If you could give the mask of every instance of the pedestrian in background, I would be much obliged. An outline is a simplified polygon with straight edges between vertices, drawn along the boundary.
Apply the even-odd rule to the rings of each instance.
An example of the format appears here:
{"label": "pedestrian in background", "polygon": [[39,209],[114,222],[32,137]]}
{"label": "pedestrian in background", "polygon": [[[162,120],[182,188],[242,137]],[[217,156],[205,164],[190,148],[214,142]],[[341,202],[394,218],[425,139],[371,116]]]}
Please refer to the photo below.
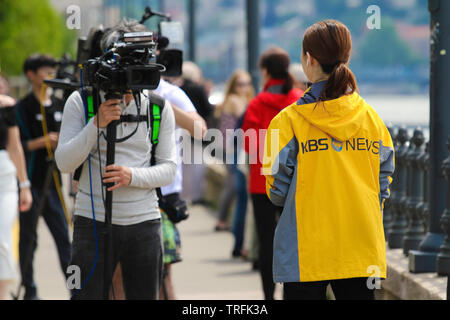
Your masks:
{"label": "pedestrian in background", "polygon": [[[201,140],[191,139],[191,161],[189,164],[185,163],[183,165],[183,188],[182,197],[190,199],[192,204],[205,204],[205,167],[203,163],[203,144]],[[182,76],[176,81],[171,82],[175,85],[180,87],[187,95],[197,110],[198,114],[205,120],[207,125],[212,112],[212,107],[209,103],[205,88],[202,83],[203,81],[203,77],[201,69],[194,63],[189,61],[183,62],[182,72]],[[195,163],[194,159],[201,159],[202,163]]]}
{"label": "pedestrian in background", "polygon": [[293,83],[294,88],[301,89],[299,90],[305,91],[308,87],[308,83],[309,81],[304,73],[302,65],[298,63],[294,63],[296,64],[291,64],[289,71],[293,77],[294,81],[294,85]]}
{"label": "pedestrian in background", "polygon": [[[345,25],[335,20],[325,20],[308,27],[303,39],[302,62],[306,74],[312,85],[301,99],[282,111],[271,123],[267,133],[265,165],[264,169],[267,179],[267,192],[273,204],[284,208],[275,233],[274,246],[274,282],[283,283],[285,299],[326,299],[326,288],[330,283],[336,299],[374,299],[374,290],[369,288],[368,281],[372,267],[377,268],[380,278],[386,278],[386,248],[382,219],[384,202],[389,196],[389,187],[394,169],[394,148],[389,132],[378,114],[359,95],[355,77],[348,66],[352,45],[351,34]],[[276,130],[279,134],[272,136],[272,130]]]}
{"label": "pedestrian in background", "polygon": [[[26,289],[24,299],[38,299],[37,287],[34,281],[33,266],[34,255],[37,245],[37,227],[39,218],[37,210],[40,201],[46,201],[41,213],[56,243],[61,269],[65,277],[71,254],[71,247],[68,230],[68,226],[57,190],[53,180],[45,198],[43,197],[45,176],[51,164],[46,148],[46,140],[42,126],[43,116],[41,112],[41,103],[43,104],[47,125],[49,142],[52,150],[56,149],[58,142],[63,110],[64,102],[52,95],[50,89],[42,91],[45,80],[54,76],[56,63],[52,56],[38,54],[28,57],[24,63],[24,72],[32,88],[31,92],[18,102],[15,108],[23,147],[25,153],[28,173],[31,181],[31,188],[33,196],[33,204],[29,212],[20,215],[20,237],[19,246],[22,283]],[[62,181],[58,170],[59,181]]]}
{"label": "pedestrian in background", "polygon": [[272,275],[272,264],[273,238],[277,218],[281,212],[281,208],[271,203],[266,194],[265,177],[261,174],[262,162],[260,155],[264,149],[264,132],[268,127],[271,120],[283,109],[299,99],[303,92],[293,88],[293,80],[289,72],[290,59],[288,54],[284,49],[274,47],[269,49],[263,53],[259,61],[259,66],[264,90],[251,101],[246,111],[242,128],[244,132],[254,130],[254,138],[244,141],[244,147],[250,158],[249,190],[252,200],[258,239],[258,262],[262,280],[264,295],[266,300],[273,300],[275,286]]}
{"label": "pedestrian in background", "polygon": [[[26,169],[24,155],[20,139],[20,134],[16,122],[14,107],[15,101],[13,98],[0,94],[0,300],[7,299],[8,288],[12,281],[17,279],[16,265],[13,256],[12,229],[17,217],[18,210],[23,211],[28,211],[32,203],[32,195],[30,189],[31,185],[28,179]],[[19,194],[17,188],[17,179],[19,183]]]}
{"label": "pedestrian in background", "polygon": [[232,159],[232,163],[225,162],[227,173],[227,179],[225,183],[225,187],[222,191],[219,204],[219,216],[215,231],[229,230],[227,217],[234,198],[237,198],[233,216],[233,233],[235,240],[232,256],[237,257],[241,256],[244,236],[246,209],[247,211],[247,192],[246,179],[244,173],[239,169],[237,164],[241,148],[236,143],[234,134],[232,134],[238,125],[238,121],[244,114],[249,102],[253,99],[255,90],[252,85],[251,77],[249,73],[242,70],[238,70],[233,73],[226,85],[224,102],[216,108],[216,116],[219,120],[219,128],[223,137],[224,160],[228,160]]}
{"label": "pedestrian in background", "polygon": [[10,90],[9,84],[6,78],[0,72],[0,94],[3,95],[8,95]]}
{"label": "pedestrian in background", "polygon": [[[172,279],[172,265],[182,261],[181,246],[181,239],[179,231],[176,225],[180,221],[174,220],[172,216],[165,211],[178,211],[177,214],[187,215],[188,211],[186,203],[180,196],[183,185],[183,168],[180,143],[182,138],[180,134],[176,136],[177,160],[177,170],[174,182],[167,186],[162,187],[163,202],[160,201],[160,207],[162,211],[162,228],[164,248],[164,264],[163,281],[159,295],[160,299],[171,300],[176,300],[175,290]],[[192,138],[201,141],[205,134],[207,129],[205,121],[198,113],[195,107],[189,98],[183,90],[162,78],[159,87],[153,91],[170,102],[174,111],[175,120],[177,129],[181,128],[187,131]],[[196,132],[199,136],[195,137]]]}

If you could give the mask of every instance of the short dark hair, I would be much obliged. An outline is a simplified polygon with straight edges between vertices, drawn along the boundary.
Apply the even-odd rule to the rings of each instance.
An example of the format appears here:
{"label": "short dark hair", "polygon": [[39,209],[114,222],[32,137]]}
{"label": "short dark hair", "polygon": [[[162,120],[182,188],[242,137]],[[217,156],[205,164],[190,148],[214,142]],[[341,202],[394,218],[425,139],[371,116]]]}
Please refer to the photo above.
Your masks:
{"label": "short dark hair", "polygon": [[56,60],[51,56],[50,55],[38,54],[33,54],[26,59],[23,66],[23,70],[25,74],[29,71],[31,71],[35,72],[39,69],[43,67],[55,67],[57,64]]}
{"label": "short dark hair", "polygon": [[266,69],[271,78],[285,80],[285,82],[282,87],[282,93],[287,94],[293,87],[293,79],[289,72],[290,59],[289,55],[285,50],[278,47],[269,47],[261,56],[259,60],[259,67],[262,69]]}

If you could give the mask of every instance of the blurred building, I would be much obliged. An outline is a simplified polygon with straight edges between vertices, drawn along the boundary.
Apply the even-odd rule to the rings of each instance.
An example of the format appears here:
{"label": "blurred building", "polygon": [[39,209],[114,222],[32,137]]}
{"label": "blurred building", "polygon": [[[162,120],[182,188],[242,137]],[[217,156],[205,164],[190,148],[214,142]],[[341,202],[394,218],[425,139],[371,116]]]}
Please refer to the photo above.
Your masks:
{"label": "blurred building", "polygon": [[429,25],[413,25],[402,22],[397,22],[396,27],[397,31],[402,39],[405,40],[414,52],[418,55],[427,57],[429,54],[429,49],[430,29]]}

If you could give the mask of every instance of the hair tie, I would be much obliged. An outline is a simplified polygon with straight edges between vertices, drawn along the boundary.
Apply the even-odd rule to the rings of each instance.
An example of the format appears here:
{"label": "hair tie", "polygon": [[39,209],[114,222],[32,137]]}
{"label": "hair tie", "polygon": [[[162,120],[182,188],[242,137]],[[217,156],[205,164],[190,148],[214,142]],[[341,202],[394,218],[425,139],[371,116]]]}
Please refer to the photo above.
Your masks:
{"label": "hair tie", "polygon": [[323,70],[326,74],[330,74],[337,69],[340,65],[344,64],[344,62],[339,60],[337,60],[337,61],[331,64],[321,64]]}

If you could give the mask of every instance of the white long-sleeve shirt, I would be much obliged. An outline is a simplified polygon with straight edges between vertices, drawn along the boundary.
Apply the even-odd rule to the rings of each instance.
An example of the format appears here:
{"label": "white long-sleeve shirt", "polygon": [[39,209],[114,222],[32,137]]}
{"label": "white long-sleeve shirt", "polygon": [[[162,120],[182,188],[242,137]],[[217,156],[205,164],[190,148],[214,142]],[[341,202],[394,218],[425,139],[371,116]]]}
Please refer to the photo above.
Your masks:
{"label": "white long-sleeve shirt", "polygon": [[[171,84],[163,79],[161,79],[158,88],[153,91],[168,101],[173,105],[188,113],[197,112],[196,108],[194,106],[189,98],[184,91],[180,88],[176,86]],[[168,195],[174,193],[181,193],[182,189],[183,182],[182,159],[180,148],[180,142],[182,138],[182,130],[176,125],[177,133],[176,137],[177,149],[177,170],[175,179],[173,183],[169,185],[162,188],[161,189],[163,195]]]}
{"label": "white long-sleeve shirt", "polygon": [[[134,136],[122,143],[116,143],[115,164],[130,167],[132,174],[131,184],[113,191],[112,223],[118,225],[130,225],[160,218],[160,212],[155,188],[171,184],[175,177],[176,169],[175,119],[171,105],[167,101],[161,116],[159,143],[155,153],[156,165],[150,166],[152,144],[146,122],[140,122],[139,127]],[[81,164],[83,168],[79,183],[75,206],[75,215],[92,218],[89,166],[87,159],[91,155],[91,172],[95,217],[99,221],[104,221],[104,206],[102,198],[102,187],[97,146],[98,131],[103,132],[106,136],[106,129],[97,129],[93,117],[86,126],[84,106],[79,92],[74,92],[67,101],[64,110],[58,146],[55,152],[56,163],[61,172],[74,172]],[[117,128],[117,138],[124,137],[132,133],[137,123],[121,123]],[[99,136],[102,172],[106,164],[106,153],[107,143],[103,136]],[[122,114],[136,115],[136,106],[133,99],[127,107],[122,106]],[[142,94],[141,115],[147,115],[147,109],[148,99]]]}

